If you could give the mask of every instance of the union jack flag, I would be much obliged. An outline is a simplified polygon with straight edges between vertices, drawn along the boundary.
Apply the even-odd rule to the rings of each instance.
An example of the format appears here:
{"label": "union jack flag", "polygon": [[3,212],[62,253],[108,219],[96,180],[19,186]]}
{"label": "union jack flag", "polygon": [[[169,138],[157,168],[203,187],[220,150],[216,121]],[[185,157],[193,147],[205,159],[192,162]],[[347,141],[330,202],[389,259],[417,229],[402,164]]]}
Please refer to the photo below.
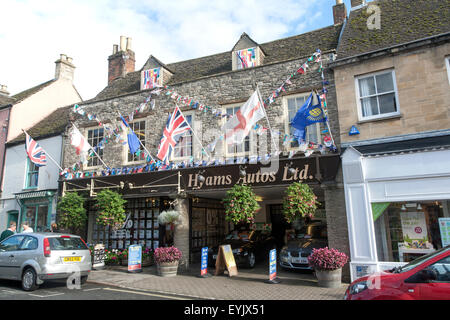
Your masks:
{"label": "union jack flag", "polygon": [[161,160],[168,165],[170,157],[179,139],[183,134],[191,129],[189,124],[177,106],[176,107],[173,113],[169,118],[165,127],[163,133],[160,143],[157,156]]}
{"label": "union jack flag", "polygon": [[37,143],[37,142],[30,137],[27,133],[25,133],[26,137],[26,142],[25,149],[28,156],[31,162],[32,162],[37,166],[39,167],[44,166],[47,164],[47,160],[45,152]]}

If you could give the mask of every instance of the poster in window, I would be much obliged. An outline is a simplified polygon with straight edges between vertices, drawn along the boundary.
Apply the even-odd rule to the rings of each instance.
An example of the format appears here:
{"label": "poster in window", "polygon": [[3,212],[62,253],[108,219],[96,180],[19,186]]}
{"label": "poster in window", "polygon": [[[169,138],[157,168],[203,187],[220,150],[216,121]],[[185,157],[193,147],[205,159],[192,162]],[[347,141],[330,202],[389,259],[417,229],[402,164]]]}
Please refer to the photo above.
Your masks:
{"label": "poster in window", "polygon": [[148,228],[152,228],[153,224],[153,220],[149,219],[148,221],[147,219],[146,226]]}
{"label": "poster in window", "polygon": [[146,239],[152,239],[152,230],[147,230],[146,233]]}
{"label": "poster in window", "polygon": [[443,247],[450,245],[450,218],[439,218],[439,224],[441,236],[442,244]]}
{"label": "poster in window", "polygon": [[401,223],[403,235],[403,245],[407,248],[422,249],[426,249],[429,247],[428,240],[428,236],[425,215],[423,212],[405,212],[401,214]]}
{"label": "poster in window", "polygon": [[125,243],[125,248],[128,248],[129,247],[131,243],[130,240],[126,240]]}
{"label": "poster in window", "polygon": [[156,249],[159,247],[159,241],[153,241],[153,248]]}
{"label": "poster in window", "polygon": [[140,220],[139,227],[143,229],[145,228],[145,225],[146,221],[144,220]]}
{"label": "poster in window", "polygon": [[117,249],[117,241],[112,241],[112,249]]}
{"label": "poster in window", "polygon": [[141,219],[145,218],[146,214],[146,211],[144,210],[140,210],[140,217]]}
{"label": "poster in window", "polygon": [[123,241],[118,241],[118,249],[123,249]]}
{"label": "poster in window", "polygon": [[155,229],[153,235],[154,238],[157,239],[159,238],[159,230]]}
{"label": "poster in window", "polygon": [[145,237],[145,230],[140,230],[139,233],[139,239],[144,239]]}

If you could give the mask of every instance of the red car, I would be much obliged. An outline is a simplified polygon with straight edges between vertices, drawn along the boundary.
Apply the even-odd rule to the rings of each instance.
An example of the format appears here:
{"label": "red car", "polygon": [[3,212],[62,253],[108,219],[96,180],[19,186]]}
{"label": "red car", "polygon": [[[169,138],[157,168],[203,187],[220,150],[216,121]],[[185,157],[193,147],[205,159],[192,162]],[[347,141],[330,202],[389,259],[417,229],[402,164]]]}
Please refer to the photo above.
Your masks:
{"label": "red car", "polygon": [[450,300],[450,246],[445,247],[430,254],[421,257],[404,266],[395,268],[391,270],[366,276],[353,281],[347,289],[344,298],[346,300]]}

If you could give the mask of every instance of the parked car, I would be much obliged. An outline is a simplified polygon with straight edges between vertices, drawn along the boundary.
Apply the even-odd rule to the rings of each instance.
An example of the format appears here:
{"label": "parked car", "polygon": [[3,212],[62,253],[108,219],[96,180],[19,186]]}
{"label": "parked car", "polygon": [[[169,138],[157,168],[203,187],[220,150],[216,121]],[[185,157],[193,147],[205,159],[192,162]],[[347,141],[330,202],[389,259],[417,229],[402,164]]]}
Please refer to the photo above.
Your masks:
{"label": "parked car", "polygon": [[[269,251],[272,249],[276,248],[275,238],[269,232],[257,230],[248,231],[250,230],[235,230],[227,235],[221,245],[229,244],[231,246],[235,261],[237,266],[241,266],[251,268],[253,268],[258,261],[263,261],[264,259],[268,259]],[[210,248],[208,254],[208,266],[214,266],[218,255],[219,246],[212,248]]]}
{"label": "parked car", "polygon": [[285,269],[297,269],[312,270],[308,263],[308,257],[314,248],[322,248],[327,246],[327,226],[325,222],[318,221],[310,223],[304,226],[295,233],[293,238],[288,239],[286,247],[285,245],[280,252],[280,266]]}
{"label": "parked car", "polygon": [[22,288],[26,291],[33,291],[46,280],[55,279],[66,279],[73,275],[80,276],[80,284],[86,283],[91,267],[91,257],[90,252],[85,242],[79,236],[67,234],[47,233],[20,233],[11,236],[3,240],[0,244],[0,278],[4,279],[19,280],[22,282]]}
{"label": "parked car", "polygon": [[416,259],[406,265],[376,274],[363,277],[353,281],[347,289],[344,298],[347,300],[450,300],[450,245]]}

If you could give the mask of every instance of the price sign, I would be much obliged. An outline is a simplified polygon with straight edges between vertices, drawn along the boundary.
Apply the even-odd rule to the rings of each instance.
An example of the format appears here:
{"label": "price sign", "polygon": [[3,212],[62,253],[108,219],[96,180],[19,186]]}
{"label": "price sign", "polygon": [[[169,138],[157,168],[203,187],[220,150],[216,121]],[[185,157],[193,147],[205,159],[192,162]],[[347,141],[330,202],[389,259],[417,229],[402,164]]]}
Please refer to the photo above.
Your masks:
{"label": "price sign", "polygon": [[201,274],[202,276],[206,274],[207,274],[208,258],[208,247],[203,247],[201,253],[202,251],[201,260]]}
{"label": "price sign", "polygon": [[142,272],[142,247],[139,245],[130,245],[128,249],[128,272]]}
{"label": "price sign", "polygon": [[269,253],[269,280],[273,281],[276,277],[276,262],[277,264],[276,257],[276,249],[272,249]]}

